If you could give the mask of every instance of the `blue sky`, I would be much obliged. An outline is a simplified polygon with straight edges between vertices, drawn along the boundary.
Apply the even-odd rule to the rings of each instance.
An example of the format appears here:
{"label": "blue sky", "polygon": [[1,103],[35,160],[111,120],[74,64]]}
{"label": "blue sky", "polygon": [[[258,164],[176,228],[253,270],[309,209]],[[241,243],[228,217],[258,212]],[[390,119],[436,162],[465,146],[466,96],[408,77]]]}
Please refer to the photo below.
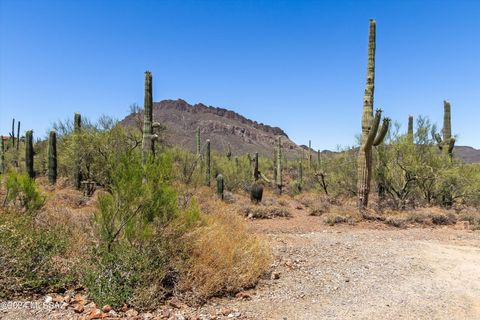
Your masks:
{"label": "blue sky", "polygon": [[444,99],[451,100],[453,132],[459,135],[458,144],[480,147],[480,1],[141,1],[44,1],[0,0],[0,132],[5,135],[10,129],[12,116],[22,121],[22,129],[33,129],[36,135],[43,136],[54,121],[72,116],[76,111],[93,120],[104,114],[120,118],[126,116],[130,103],[143,104],[143,72],[148,69],[153,72],[154,100],[183,98],[190,103],[201,103],[232,109],[252,119],[283,128],[295,142],[306,144],[310,138],[314,148],[327,149],[355,144],[355,134],[360,133],[360,120],[365,82],[369,17],[377,19],[377,51],[375,105],[384,109],[384,114],[405,125],[408,115],[427,115],[441,126]]}

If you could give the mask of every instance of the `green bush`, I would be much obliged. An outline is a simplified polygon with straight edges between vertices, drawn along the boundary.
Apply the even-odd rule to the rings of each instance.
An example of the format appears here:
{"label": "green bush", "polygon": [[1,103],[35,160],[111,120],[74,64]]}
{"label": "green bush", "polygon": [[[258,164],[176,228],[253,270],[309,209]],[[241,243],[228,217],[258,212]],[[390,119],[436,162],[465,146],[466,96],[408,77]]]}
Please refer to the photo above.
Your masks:
{"label": "green bush", "polygon": [[66,252],[68,245],[68,241],[64,231],[56,227],[47,227],[36,225],[33,217],[16,212],[4,211],[0,216],[0,298],[6,298],[15,293],[22,293],[26,291],[36,292],[63,287],[72,282],[74,278],[68,268],[62,268],[62,257]]}
{"label": "green bush", "polygon": [[16,203],[20,205],[23,209],[30,213],[34,212],[42,207],[44,203],[44,197],[40,193],[36,184],[34,180],[29,177],[26,173],[18,173],[15,171],[10,171],[7,175],[5,183],[7,192],[6,199],[7,202],[15,204]]}

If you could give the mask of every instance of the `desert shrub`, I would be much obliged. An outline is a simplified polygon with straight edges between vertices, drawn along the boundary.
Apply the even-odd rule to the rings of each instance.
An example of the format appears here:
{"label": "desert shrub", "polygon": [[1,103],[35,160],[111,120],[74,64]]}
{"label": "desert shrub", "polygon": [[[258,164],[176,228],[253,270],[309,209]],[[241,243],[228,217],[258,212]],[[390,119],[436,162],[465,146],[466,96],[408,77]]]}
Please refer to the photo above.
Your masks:
{"label": "desert shrub", "polygon": [[277,217],[290,217],[291,215],[289,211],[286,207],[282,206],[259,204],[260,205],[248,206],[244,208],[244,212],[245,216],[251,219],[269,219]]}
{"label": "desert shrub", "polygon": [[236,292],[255,285],[261,275],[267,271],[271,262],[271,256],[265,245],[257,238],[246,231],[243,221],[233,213],[220,213],[207,216],[205,225],[198,228],[192,235],[192,242],[186,267],[184,268],[180,288],[191,292],[196,298],[202,300],[214,296]]}
{"label": "desert shrub", "polygon": [[317,185],[316,189],[330,196],[356,196],[357,180],[357,169],[356,150],[353,148],[342,150],[338,150],[338,152],[327,155],[322,155],[317,172],[314,176]]}
{"label": "desert shrub", "polygon": [[3,211],[0,218],[0,298],[7,298],[16,293],[37,292],[59,288],[71,283],[74,279],[69,270],[62,268],[60,262],[68,247],[68,239],[64,231],[58,227],[41,226],[36,224],[32,216],[13,211]]}
{"label": "desert shrub", "polygon": [[432,223],[438,225],[448,225],[455,224],[457,220],[456,216],[454,214],[450,213],[451,214],[436,214],[432,215]]}
{"label": "desert shrub", "polygon": [[13,204],[17,203],[21,208],[30,213],[34,212],[42,207],[44,203],[44,197],[40,193],[38,188],[34,180],[29,177],[26,173],[18,173],[15,171],[10,171],[7,175],[5,183],[6,189],[6,202],[13,203]]}
{"label": "desert shrub", "polygon": [[[249,187],[253,181],[253,168],[247,156],[242,156],[235,158],[228,159],[227,157],[215,154],[212,159],[212,174],[214,178],[220,172],[224,177],[225,185],[225,189],[231,191],[237,191],[245,189]],[[261,172],[264,166],[262,158],[259,158],[259,169]]]}

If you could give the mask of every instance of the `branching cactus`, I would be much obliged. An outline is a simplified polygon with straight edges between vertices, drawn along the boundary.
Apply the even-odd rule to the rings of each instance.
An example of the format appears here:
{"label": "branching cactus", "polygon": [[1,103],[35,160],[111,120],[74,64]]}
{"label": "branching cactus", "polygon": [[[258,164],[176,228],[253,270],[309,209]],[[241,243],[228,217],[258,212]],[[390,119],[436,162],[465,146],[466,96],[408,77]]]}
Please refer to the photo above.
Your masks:
{"label": "branching cactus", "polygon": [[301,159],[298,164],[299,177],[298,181],[299,191],[301,191],[303,184],[303,159]]}
{"label": "branching cactus", "polygon": [[5,146],[4,142],[3,137],[0,137],[0,173],[5,173]]}
{"label": "branching cactus", "polygon": [[276,164],[277,171],[276,174],[276,184],[279,194],[283,193],[282,192],[283,187],[282,174],[282,147],[281,136],[279,136],[277,141],[278,145],[277,144]]}
{"label": "branching cactus", "polygon": [[25,144],[26,142],[25,149],[25,162],[26,170],[30,178],[34,178],[35,174],[34,173],[34,159],[33,138],[33,131],[29,129],[26,133],[25,138]]}
{"label": "branching cactus", "polygon": [[55,184],[57,179],[57,134],[55,130],[51,130],[49,134],[48,155],[48,179],[50,184]]}
{"label": "branching cactus", "polygon": [[362,134],[358,157],[358,206],[361,212],[367,208],[369,196],[372,171],[372,147],[382,143],[389,127],[390,120],[387,118],[384,119],[380,131],[381,109],[377,110],[373,118],[374,83],[375,73],[375,52],[376,22],[372,18],[370,22],[367,72],[367,76],[362,117]]}
{"label": "branching cactus", "polygon": [[452,158],[455,142],[455,138],[452,137],[451,130],[451,107],[449,101],[444,101],[444,110],[443,133],[443,140],[438,132],[435,136],[435,138],[437,141],[439,149],[446,153]]}
{"label": "branching cactus", "polygon": [[224,178],[222,174],[218,174],[216,178],[217,186],[217,194],[223,201],[224,197]]}
{"label": "branching cactus", "polygon": [[206,141],[206,149],[205,154],[206,152],[205,159],[205,185],[210,186],[211,184],[210,180],[211,174],[211,160],[210,149],[211,149],[210,145],[210,141],[208,138]]}
{"label": "branching cactus", "polygon": [[155,141],[159,138],[154,132],[154,128],[161,126],[159,123],[153,123],[153,107],[152,84],[152,75],[150,71],[145,71],[145,81],[144,104],[144,119],[143,128],[142,151],[142,162],[145,163],[149,158],[154,156],[155,152]]}
{"label": "branching cactus", "polygon": [[196,131],[196,154],[199,155],[201,154],[201,141],[200,132],[200,128],[198,127]]}
{"label": "branching cactus", "polygon": [[274,147],[274,151],[273,166],[273,183],[275,183],[276,185],[277,179],[277,149],[278,148]]}
{"label": "branching cactus", "polygon": [[407,139],[408,143],[413,144],[414,142],[414,137],[413,122],[414,120],[412,115],[409,115],[408,122],[408,126]]}
{"label": "branching cactus", "polygon": [[74,158],[75,160],[73,177],[74,181],[74,186],[78,191],[81,187],[82,174],[81,169],[81,154],[80,145],[81,121],[81,117],[80,113],[75,113],[74,116],[74,138],[75,142],[74,151]]}

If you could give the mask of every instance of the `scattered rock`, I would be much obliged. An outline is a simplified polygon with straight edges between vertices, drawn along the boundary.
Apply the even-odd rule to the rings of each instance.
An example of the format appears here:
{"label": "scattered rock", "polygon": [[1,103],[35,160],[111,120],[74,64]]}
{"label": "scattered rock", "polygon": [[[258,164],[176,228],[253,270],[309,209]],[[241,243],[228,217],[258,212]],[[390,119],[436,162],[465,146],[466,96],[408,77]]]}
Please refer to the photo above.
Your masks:
{"label": "scattered rock", "polygon": [[103,313],[102,312],[100,309],[95,309],[91,311],[88,316],[90,320],[91,319],[101,319],[106,317],[108,315]]}
{"label": "scattered rock", "polygon": [[126,311],[125,314],[128,317],[132,318],[138,316],[138,311],[137,311],[134,309],[130,309]]}
{"label": "scattered rock", "polygon": [[52,302],[53,302],[53,298],[51,296],[47,295],[44,301],[47,305],[48,304]]}
{"label": "scattered rock", "polygon": [[113,308],[109,305],[104,305],[106,306],[103,306],[101,310],[103,311],[101,312],[105,312],[107,313],[111,311],[112,309]]}
{"label": "scattered rock", "polygon": [[74,312],[79,313],[83,313],[84,309],[84,306],[80,303],[76,303],[78,304],[75,304],[74,308]]}
{"label": "scattered rock", "polygon": [[181,303],[180,300],[174,297],[175,298],[173,298],[169,301],[169,305],[177,309],[179,309],[181,307]]}
{"label": "scattered rock", "polygon": [[236,294],[236,298],[248,300],[251,299],[251,295],[249,293],[245,292],[240,292]]}
{"label": "scattered rock", "polygon": [[272,272],[271,277],[272,280],[276,280],[280,278],[280,273],[278,272]]}

